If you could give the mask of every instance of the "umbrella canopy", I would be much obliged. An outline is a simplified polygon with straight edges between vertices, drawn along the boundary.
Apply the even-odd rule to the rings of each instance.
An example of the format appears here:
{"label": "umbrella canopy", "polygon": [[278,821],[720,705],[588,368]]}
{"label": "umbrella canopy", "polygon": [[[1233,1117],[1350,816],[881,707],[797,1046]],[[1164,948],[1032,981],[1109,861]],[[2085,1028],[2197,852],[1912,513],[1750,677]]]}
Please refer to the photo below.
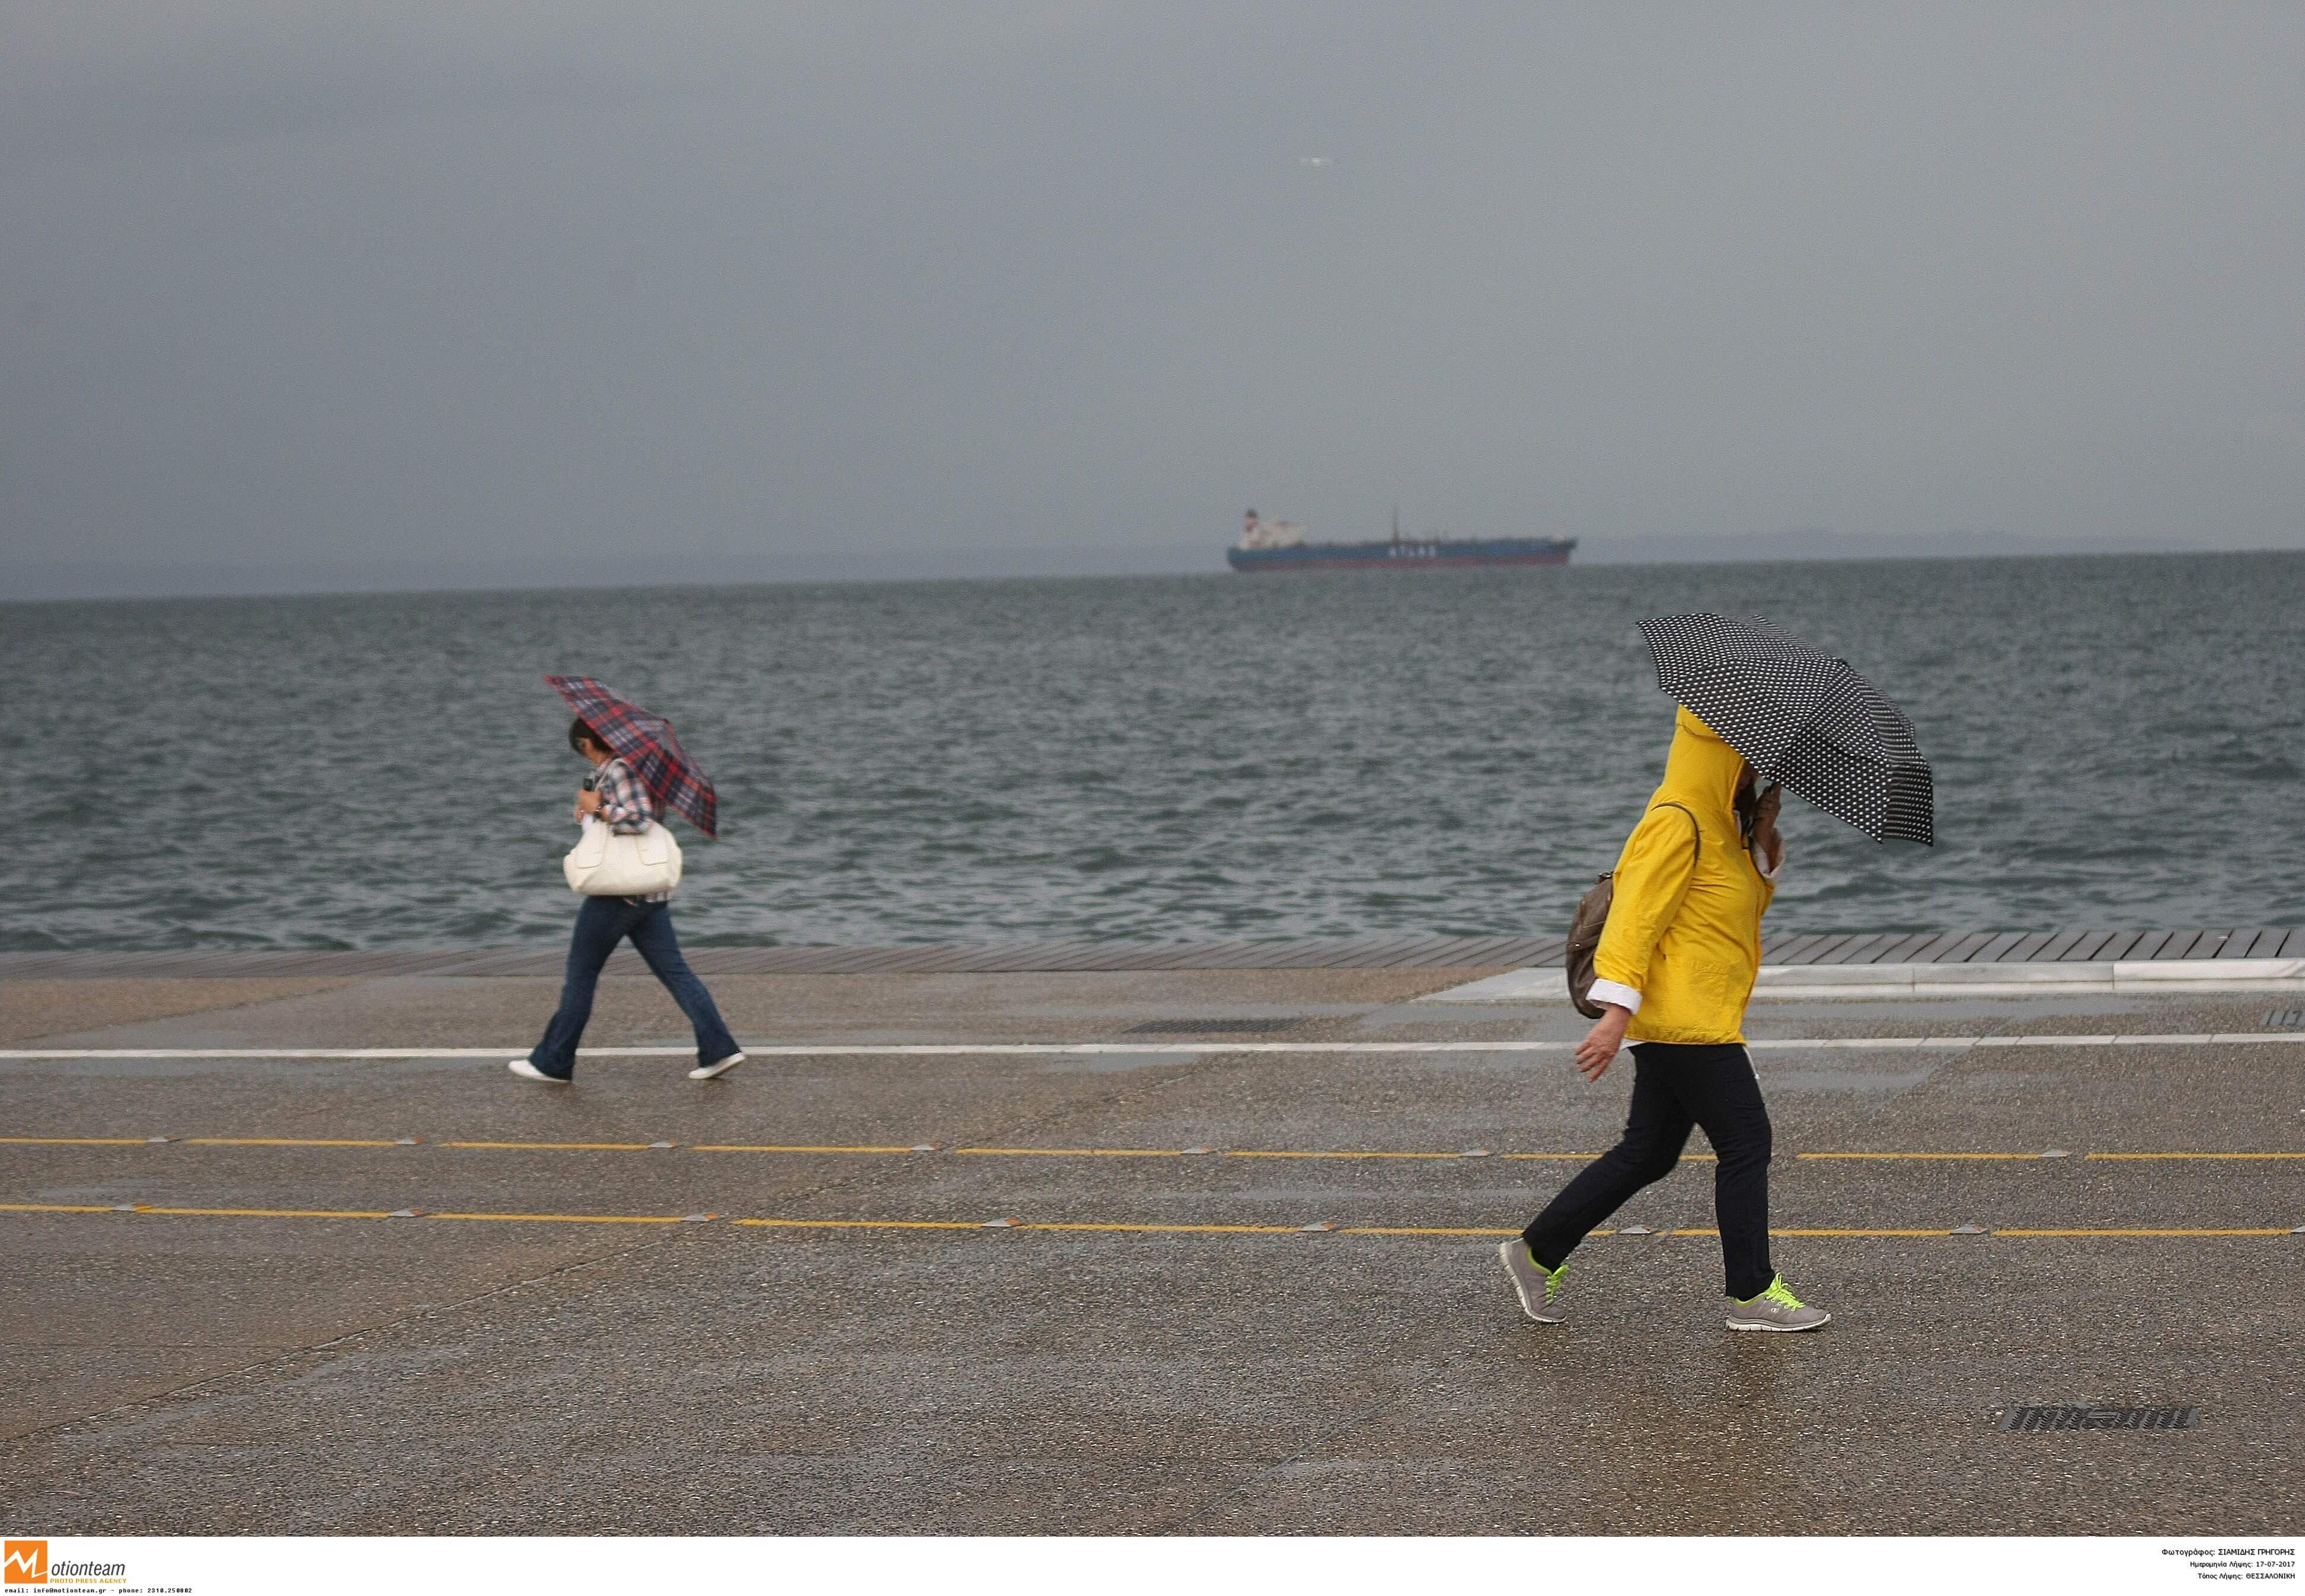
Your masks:
{"label": "umbrella canopy", "polygon": [[1761,781],[1779,783],[1879,842],[1892,837],[1930,845],[1934,842],[1933,776],[1906,715],[1844,660],[1803,641],[1758,616],[1731,618],[1702,613],[1656,617],[1639,623],[1658,669],[1659,686],[1705,722],[1751,765]]}
{"label": "umbrella canopy", "polygon": [[670,724],[662,717],[624,699],[592,678],[548,675],[545,680],[567,704],[639,777],[658,806],[682,814],[707,836],[717,838],[717,796],[710,778],[686,756]]}

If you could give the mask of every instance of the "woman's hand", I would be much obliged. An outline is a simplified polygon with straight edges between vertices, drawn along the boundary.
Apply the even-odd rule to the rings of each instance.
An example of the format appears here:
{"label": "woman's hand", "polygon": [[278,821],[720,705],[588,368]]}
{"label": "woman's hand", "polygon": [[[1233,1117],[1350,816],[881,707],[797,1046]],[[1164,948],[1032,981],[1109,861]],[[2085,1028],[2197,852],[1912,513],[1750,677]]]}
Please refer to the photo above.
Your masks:
{"label": "woman's hand", "polygon": [[1771,870],[1777,869],[1782,859],[1782,840],[1777,825],[1782,807],[1782,788],[1773,784],[1762,793],[1757,801],[1755,811],[1754,842]]}
{"label": "woman's hand", "polygon": [[1575,1049],[1574,1057],[1580,1074],[1588,1082],[1597,1081],[1606,1070],[1622,1046],[1626,1030],[1631,1016],[1629,1010],[1616,1005],[1604,1005],[1605,1013]]}
{"label": "woman's hand", "polygon": [[580,821],[587,816],[600,813],[601,807],[601,797],[597,790],[587,789],[580,792],[575,802],[574,815]]}

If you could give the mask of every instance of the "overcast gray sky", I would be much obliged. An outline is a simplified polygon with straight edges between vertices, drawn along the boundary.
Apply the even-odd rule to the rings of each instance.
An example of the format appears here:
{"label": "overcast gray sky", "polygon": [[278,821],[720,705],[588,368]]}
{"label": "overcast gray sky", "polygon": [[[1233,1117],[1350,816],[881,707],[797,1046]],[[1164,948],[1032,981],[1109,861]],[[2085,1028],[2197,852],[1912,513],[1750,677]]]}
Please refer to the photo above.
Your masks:
{"label": "overcast gray sky", "polygon": [[1063,565],[1213,569],[1246,504],[1337,538],[1379,533],[1395,500],[1411,527],[1619,539],[1819,527],[1883,540],[1979,529],[2105,544],[2305,545],[2305,8],[2295,5],[1617,6],[1104,3],[392,6],[16,0],[0,14],[0,589],[598,580],[953,567],[1021,549]]}

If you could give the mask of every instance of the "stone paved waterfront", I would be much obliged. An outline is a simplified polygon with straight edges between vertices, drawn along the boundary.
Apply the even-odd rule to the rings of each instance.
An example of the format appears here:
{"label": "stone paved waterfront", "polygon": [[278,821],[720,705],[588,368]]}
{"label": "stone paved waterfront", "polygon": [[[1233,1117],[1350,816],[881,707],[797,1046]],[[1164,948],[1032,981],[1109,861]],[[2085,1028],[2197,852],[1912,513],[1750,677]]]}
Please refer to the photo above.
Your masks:
{"label": "stone paved waterfront", "polygon": [[[2267,1026],[2293,992],[2068,992],[1756,1002],[1748,1027],[1777,1120],[1777,1259],[1792,1286],[1837,1315],[1819,1337],[1731,1336],[1722,1329],[1707,1162],[1688,1162],[1577,1255],[1569,1324],[1523,1321],[1492,1252],[1620,1121],[1629,1069],[1584,1086],[1560,1049],[1582,1026],[1559,1001],[1425,1002],[1493,968],[716,976],[738,1035],[778,1047],[719,1082],[688,1083],[675,1051],[588,1057],[569,1091],[519,1083],[500,1067],[542,1024],[550,980],[415,975],[0,980],[0,1500],[47,1533],[667,1532],[2224,1532],[2292,1530],[2304,1518],[2305,1035]],[[2001,1409],[2066,1401],[2199,1408],[2192,1430],[2002,1431]],[[591,1044],[677,1050],[678,1016],[646,977],[608,981]],[[328,1057],[352,1048],[490,1050],[481,1057]]]}

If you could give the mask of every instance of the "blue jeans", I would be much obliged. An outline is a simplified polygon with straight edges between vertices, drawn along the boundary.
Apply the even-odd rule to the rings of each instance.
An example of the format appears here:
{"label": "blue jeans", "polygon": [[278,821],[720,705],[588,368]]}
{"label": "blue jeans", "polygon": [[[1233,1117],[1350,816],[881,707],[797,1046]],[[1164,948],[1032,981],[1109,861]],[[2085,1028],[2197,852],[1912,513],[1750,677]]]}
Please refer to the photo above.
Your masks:
{"label": "blue jeans", "polygon": [[700,1066],[716,1063],[739,1051],[709,991],[686,962],[679,947],[668,903],[588,896],[577,918],[567,957],[559,1006],[529,1061],[540,1071],[564,1078],[573,1074],[577,1046],[591,1011],[599,974],[618,943],[627,937],[694,1028]]}

